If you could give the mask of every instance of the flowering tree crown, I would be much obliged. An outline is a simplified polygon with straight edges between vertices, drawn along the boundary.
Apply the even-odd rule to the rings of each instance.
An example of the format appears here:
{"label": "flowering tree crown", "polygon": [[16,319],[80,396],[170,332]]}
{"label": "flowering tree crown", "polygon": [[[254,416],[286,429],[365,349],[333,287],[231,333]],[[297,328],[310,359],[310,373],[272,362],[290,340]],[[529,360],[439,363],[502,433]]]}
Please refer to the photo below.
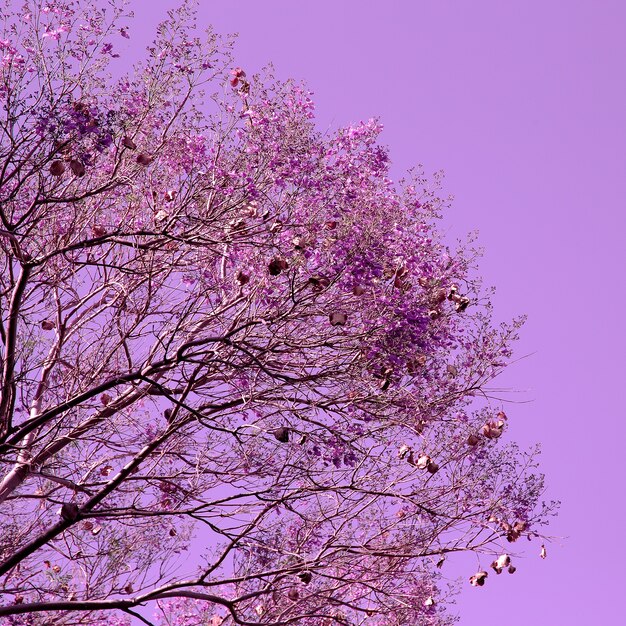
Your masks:
{"label": "flowering tree crown", "polygon": [[[473,551],[497,572],[514,572],[508,543],[538,536],[550,508],[539,504],[543,478],[534,472],[533,456],[501,441],[508,419],[486,386],[505,367],[522,320],[499,327],[492,322],[489,299],[474,274],[475,252],[467,246],[451,252],[438,235],[436,220],[446,203],[418,171],[398,185],[390,181],[388,152],[376,141],[382,126],[374,119],[324,136],[315,130],[311,94],[294,82],[277,83],[270,75],[250,77],[233,63],[229,46],[212,33],[197,34],[193,12],[185,5],[162,23],[145,62],[116,81],[105,74],[121,41],[130,36],[123,7],[113,3],[105,13],[98,3],[32,0],[16,11],[7,1],[0,44],[0,263],[0,623],[8,625],[154,623],[137,609],[153,602],[162,624],[440,625],[448,623],[443,582],[447,554]],[[482,587],[488,574],[479,567],[470,584]]]}

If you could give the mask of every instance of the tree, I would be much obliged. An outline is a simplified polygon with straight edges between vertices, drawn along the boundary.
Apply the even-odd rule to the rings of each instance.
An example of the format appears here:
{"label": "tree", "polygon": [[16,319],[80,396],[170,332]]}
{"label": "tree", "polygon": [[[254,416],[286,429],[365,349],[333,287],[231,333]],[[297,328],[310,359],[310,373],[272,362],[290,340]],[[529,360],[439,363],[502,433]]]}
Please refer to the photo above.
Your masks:
{"label": "tree", "polygon": [[[440,239],[435,222],[447,202],[419,171],[397,185],[390,181],[388,152],[376,142],[381,126],[374,119],[325,136],[315,130],[311,95],[300,85],[234,69],[230,46],[211,31],[200,36],[189,6],[169,14],[143,64],[119,80],[106,75],[120,37],[129,37],[125,9],[115,4],[106,12],[95,2],[32,0],[18,11],[7,0],[2,13],[0,188],[2,270],[0,274],[0,575],[2,624],[127,624],[141,606],[153,602],[162,624],[447,624],[444,559],[454,552],[473,552],[496,572],[514,571],[508,545],[520,537],[539,538],[552,506],[539,503],[544,481],[535,471],[534,455],[500,439],[508,423],[500,402],[490,396],[487,385],[505,367],[522,320],[499,326],[492,322],[489,296],[475,275],[476,253],[469,244],[451,252]],[[487,573],[480,567],[470,578],[471,585],[483,586]]]}

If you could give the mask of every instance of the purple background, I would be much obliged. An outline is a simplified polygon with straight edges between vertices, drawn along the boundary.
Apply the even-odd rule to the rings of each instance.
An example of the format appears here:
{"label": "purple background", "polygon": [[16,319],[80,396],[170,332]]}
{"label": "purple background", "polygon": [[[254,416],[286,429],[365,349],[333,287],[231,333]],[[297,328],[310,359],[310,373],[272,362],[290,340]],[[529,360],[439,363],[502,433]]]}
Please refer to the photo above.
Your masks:
{"label": "purple background", "polygon": [[[498,320],[526,312],[529,316],[516,356],[526,356],[495,384],[509,389],[510,436],[522,444],[543,443],[542,467],[548,477],[548,498],[562,499],[561,514],[549,531],[560,538],[548,547],[548,558],[543,562],[535,551],[518,564],[516,576],[491,577],[483,589],[472,589],[465,578],[458,604],[462,625],[617,624],[623,612],[624,509],[624,474],[620,460],[626,429],[624,414],[624,237],[626,114],[626,4],[623,0],[425,1],[290,1],[234,2],[222,1],[201,2],[201,22],[212,23],[221,34],[240,32],[235,59],[250,75],[271,60],[279,78],[305,79],[315,95],[320,128],[331,128],[379,115],[385,126],[382,141],[390,146],[396,177],[412,164],[422,163],[428,173],[445,169],[445,191],[457,197],[443,224],[451,240],[477,228],[486,253],[480,268],[486,284],[498,286],[494,307]],[[130,1],[137,14],[125,60],[139,55],[166,9],[176,7],[176,0]]]}

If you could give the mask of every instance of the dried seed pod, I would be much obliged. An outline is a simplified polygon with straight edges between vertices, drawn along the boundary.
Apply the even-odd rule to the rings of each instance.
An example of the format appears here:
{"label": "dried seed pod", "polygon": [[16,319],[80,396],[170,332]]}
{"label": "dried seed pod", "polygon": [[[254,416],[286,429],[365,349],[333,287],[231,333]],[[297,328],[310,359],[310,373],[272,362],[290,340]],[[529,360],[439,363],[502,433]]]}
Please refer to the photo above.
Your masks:
{"label": "dried seed pod", "polygon": [[502,554],[495,560],[490,565],[494,570],[497,574],[501,574],[503,570],[509,566],[511,562],[509,555],[505,554]]}
{"label": "dried seed pod", "polygon": [[55,328],[55,324],[53,321],[49,320],[43,320],[41,323],[41,327],[42,329],[47,331],[51,330]]}
{"label": "dried seed pod", "polygon": [[308,571],[304,571],[299,573],[298,572],[298,577],[304,584],[308,584],[311,582],[312,578],[312,573]]}
{"label": "dried seed pod", "polygon": [[173,411],[171,408],[168,408],[164,410],[163,414],[167,421],[170,422],[172,417]]}
{"label": "dried seed pod", "polygon": [[454,365],[448,364],[446,368],[447,373],[452,377],[456,377],[458,374],[458,370]]}
{"label": "dried seed pod", "polygon": [[540,553],[540,557],[544,560],[547,556],[547,551],[545,545],[542,544]]}
{"label": "dried seed pod", "polygon": [[281,257],[277,256],[272,259],[268,265],[268,270],[271,276],[275,276],[279,275],[283,271],[289,268],[288,262]]}
{"label": "dried seed pod", "polygon": [[170,537],[174,537],[177,536],[177,532],[175,528],[171,528],[168,533]]}
{"label": "dried seed pod", "polygon": [[472,447],[477,446],[479,444],[480,440],[477,435],[470,435],[467,439],[467,445]]}
{"label": "dried seed pod", "polygon": [[439,465],[435,462],[431,460],[430,460],[426,468],[429,473],[434,474],[439,470]]}
{"label": "dried seed pod", "polygon": [[283,226],[282,222],[278,221],[275,222],[270,226],[269,231],[272,233],[277,233],[281,231],[282,231]]}
{"label": "dried seed pod", "polygon": [[461,312],[465,311],[470,303],[470,299],[466,297],[461,297],[457,303],[456,302],[455,308],[456,312]]}
{"label": "dried seed pod", "polygon": [[51,163],[49,171],[52,175],[57,177],[62,175],[65,171],[65,166],[63,162],[59,160],[55,160]]}
{"label": "dried seed pod", "polygon": [[404,444],[399,448],[398,452],[398,456],[400,459],[404,459],[409,453],[411,451],[410,447],[405,444]]}
{"label": "dried seed pod", "polygon": [[96,237],[101,237],[105,235],[107,231],[106,230],[103,226],[99,225],[94,225],[92,228],[93,235]]}
{"label": "dried seed pod", "polygon": [[424,454],[420,454],[420,455],[415,463],[415,465],[418,469],[422,470],[427,469],[428,466],[431,461],[430,457],[428,455]]}
{"label": "dried seed pod", "polygon": [[424,606],[427,607],[431,607],[436,605],[435,600],[431,597],[433,596],[429,596],[424,602]]}
{"label": "dried seed pod", "polygon": [[329,314],[329,321],[332,326],[342,326],[346,324],[348,317],[346,313],[340,312],[333,312]]}
{"label": "dried seed pod", "polygon": [[516,521],[513,526],[513,528],[517,533],[521,533],[525,531],[527,527],[527,526],[526,522],[520,521]]}
{"label": "dried seed pod", "polygon": [[107,464],[100,469],[100,474],[103,476],[107,476],[112,472],[113,468],[110,464]]}
{"label": "dried seed pod", "polygon": [[304,249],[306,247],[306,243],[304,238],[299,236],[297,236],[292,239],[292,243],[295,249],[300,251]]}
{"label": "dried seed pod", "polygon": [[458,287],[456,284],[452,284],[449,289],[448,298],[450,300],[454,300],[455,298],[458,294]]}
{"label": "dried seed pod", "polygon": [[299,591],[295,588],[293,588],[289,590],[287,595],[289,599],[295,602],[299,599]]}
{"label": "dried seed pod", "polygon": [[169,215],[166,211],[161,209],[155,214],[154,218],[155,222],[161,222],[166,220],[169,216]]}
{"label": "dried seed pod", "polygon": [[106,406],[111,402],[112,398],[109,394],[105,393],[104,393],[100,396],[100,400],[103,405]]}
{"label": "dried seed pod", "polygon": [[248,283],[250,279],[250,275],[247,273],[241,270],[239,270],[236,275],[235,279],[237,283],[241,286],[242,286]]}
{"label": "dried seed pod", "polygon": [[144,152],[142,152],[137,156],[136,161],[137,163],[143,166],[147,166],[152,163],[153,159],[153,157],[148,154]]}
{"label": "dried seed pod", "polygon": [[365,289],[364,287],[360,285],[357,285],[353,287],[353,294],[356,296],[360,296],[364,294],[365,293]]}
{"label": "dried seed pod", "polygon": [[428,316],[431,320],[435,320],[439,318],[441,316],[441,312],[435,309],[429,310],[428,315]]}
{"label": "dried seed pod", "polygon": [[483,586],[488,575],[487,571],[480,571],[475,574],[471,576],[469,580],[471,585],[476,587]]}
{"label": "dried seed pod", "polygon": [[290,429],[287,427],[279,427],[272,431],[272,433],[276,439],[278,441],[282,443],[287,443],[289,440]]}
{"label": "dried seed pod", "polygon": [[508,573],[510,574],[514,574],[516,570],[516,567],[512,565],[511,564],[508,568]]}
{"label": "dried seed pod", "polygon": [[445,301],[446,297],[447,297],[447,293],[445,289],[438,289],[433,295],[433,302],[437,305],[438,305]]}
{"label": "dried seed pod", "polygon": [[492,439],[497,439],[502,435],[504,424],[502,420],[495,421],[491,420],[485,423],[481,429],[481,433],[487,438]]}
{"label": "dried seed pod", "polygon": [[135,143],[131,137],[127,136],[125,136],[122,141],[122,145],[127,148],[131,150],[133,150],[137,147]]}
{"label": "dried seed pod", "polygon": [[79,160],[75,159],[71,159],[69,165],[70,163],[70,168],[73,174],[77,177],[83,177],[85,174],[85,167],[83,163]]}
{"label": "dried seed pod", "polygon": [[309,277],[308,282],[316,292],[322,291],[330,285],[330,279],[323,275],[320,274]]}
{"label": "dried seed pod", "polygon": [[124,588],[124,590],[127,594],[131,594],[134,591],[132,583],[128,583]]}
{"label": "dried seed pod", "polygon": [[325,228],[329,230],[331,230],[335,229],[337,225],[337,221],[331,220],[325,222]]}
{"label": "dried seed pod", "polygon": [[63,503],[60,509],[59,513],[62,519],[66,521],[74,521],[77,519],[79,512],[78,506],[74,503]]}
{"label": "dried seed pod", "polygon": [[504,568],[509,566],[511,562],[510,556],[507,554],[503,554],[498,557],[498,558],[496,562],[498,567],[504,569]]}

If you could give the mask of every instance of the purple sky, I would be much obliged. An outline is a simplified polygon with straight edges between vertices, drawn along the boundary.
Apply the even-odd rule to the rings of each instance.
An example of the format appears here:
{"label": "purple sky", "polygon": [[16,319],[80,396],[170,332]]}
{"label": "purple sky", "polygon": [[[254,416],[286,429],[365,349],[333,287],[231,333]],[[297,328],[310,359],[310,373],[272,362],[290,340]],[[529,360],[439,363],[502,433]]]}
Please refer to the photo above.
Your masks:
{"label": "purple sky", "polygon": [[[553,624],[570,626],[618,623],[623,599],[625,476],[620,460],[626,434],[624,407],[624,308],[626,153],[626,2],[622,0],[492,0],[334,1],[296,2],[292,0],[252,2],[201,1],[201,18],[222,33],[239,32],[236,61],[250,74],[271,60],[278,77],[304,79],[315,94],[320,128],[329,128],[379,115],[386,128],[382,139],[390,148],[396,176],[413,164],[422,163],[428,173],[445,169],[445,190],[457,198],[442,224],[452,238],[478,228],[486,253],[481,266],[485,282],[499,287],[494,301],[497,319],[508,319],[521,312],[530,315],[516,353],[525,357],[495,384],[520,392],[506,394],[507,399],[528,401],[507,406],[512,425],[509,434],[522,444],[543,443],[542,467],[548,477],[548,497],[562,500],[562,510],[550,533],[564,538],[547,547],[550,553],[544,562],[535,553],[519,561],[516,576],[493,577],[479,590],[464,584],[458,603],[462,626]],[[143,48],[166,9],[176,7],[176,0],[130,1],[136,17],[130,45]]]}

